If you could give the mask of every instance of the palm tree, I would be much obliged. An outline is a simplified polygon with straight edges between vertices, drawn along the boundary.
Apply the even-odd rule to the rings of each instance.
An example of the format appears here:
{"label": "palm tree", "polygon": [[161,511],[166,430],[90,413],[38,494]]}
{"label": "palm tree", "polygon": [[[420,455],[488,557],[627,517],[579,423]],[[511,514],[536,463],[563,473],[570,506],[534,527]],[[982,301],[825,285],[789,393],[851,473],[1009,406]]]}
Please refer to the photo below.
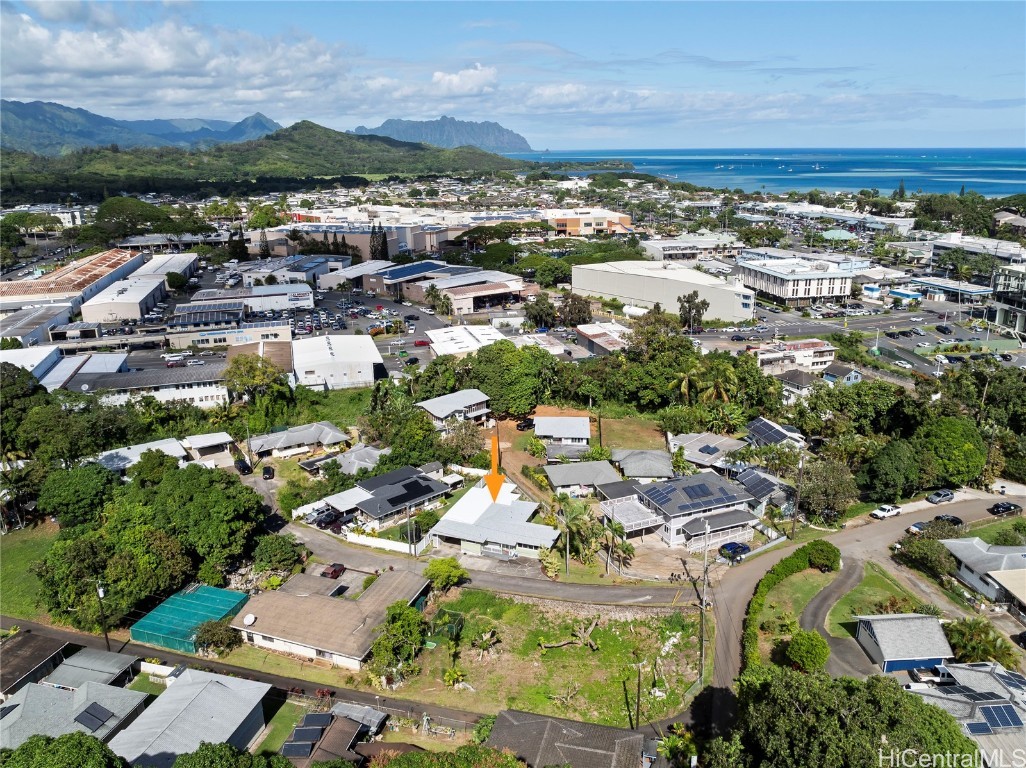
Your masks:
{"label": "palm tree", "polygon": [[607,553],[605,565],[605,572],[608,576],[609,570],[609,563],[618,547],[618,542],[626,538],[626,533],[621,523],[614,520],[606,523],[602,533],[602,543],[605,548]]}
{"label": "palm tree", "polygon": [[441,294],[435,305],[436,312],[448,316],[450,323],[451,323],[453,308],[451,298],[447,295]]}
{"label": "palm tree", "polygon": [[690,358],[684,364],[683,368],[678,372],[672,385],[673,389],[679,391],[685,403],[691,404],[693,399],[693,394],[697,393],[702,377],[702,366],[701,361],[697,358]]}
{"label": "palm tree", "polygon": [[440,291],[435,283],[430,283],[425,292],[425,299],[426,303],[437,311],[437,307],[442,297],[441,291]]}
{"label": "palm tree", "polygon": [[[565,494],[560,494],[553,498],[554,506],[558,509],[562,516],[561,522],[562,526],[560,540],[564,552],[583,563],[592,542],[592,529],[595,521],[587,505],[579,500],[572,499]],[[569,567],[569,556],[566,562],[567,574]]]}
{"label": "palm tree", "polygon": [[738,383],[737,374],[729,361],[723,360],[716,360],[708,366],[700,384],[699,400],[706,403],[717,402],[729,403],[737,388]]}
{"label": "palm tree", "polygon": [[943,626],[945,634],[959,663],[967,663],[995,661],[1008,668],[1015,669],[1018,663],[1017,654],[1008,640],[1003,637],[987,619],[980,617],[962,619]]}

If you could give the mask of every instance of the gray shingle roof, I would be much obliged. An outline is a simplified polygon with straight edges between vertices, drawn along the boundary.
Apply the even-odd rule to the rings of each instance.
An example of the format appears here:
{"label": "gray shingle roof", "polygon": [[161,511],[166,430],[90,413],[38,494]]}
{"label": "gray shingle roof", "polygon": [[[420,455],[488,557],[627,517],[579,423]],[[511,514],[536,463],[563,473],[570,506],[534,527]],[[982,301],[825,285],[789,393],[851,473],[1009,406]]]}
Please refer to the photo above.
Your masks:
{"label": "gray shingle roof", "polygon": [[575,768],[637,768],[641,763],[644,735],[634,731],[511,710],[500,711],[486,743],[491,747],[510,750],[531,768],[543,768],[556,765],[569,765]]}
{"label": "gray shingle roof", "polygon": [[251,451],[258,453],[275,450],[283,450],[306,445],[335,445],[348,440],[346,434],[332,423],[324,421],[290,428],[281,432],[253,436],[250,441]]}
{"label": "gray shingle roof", "polygon": [[178,755],[194,751],[203,742],[221,743],[229,740],[255,709],[260,708],[262,699],[271,688],[269,684],[187,669],[132,723],[108,744],[114,752],[138,766],[152,766],[156,768],[171,768]]}
{"label": "gray shingle roof", "polygon": [[706,432],[707,433],[688,433],[668,436],[669,449],[674,452],[679,448],[684,448],[685,457],[689,462],[698,466],[708,466],[719,465],[725,462],[727,454],[745,447],[745,442],[728,437]]}
{"label": "gray shingle roof", "polygon": [[936,617],[919,614],[888,614],[884,615],[855,616],[856,620],[869,622],[884,659],[891,660],[950,658],[954,655],[947,641],[940,623]]}
{"label": "gray shingle roof", "polygon": [[943,540],[941,542],[953,556],[977,573],[984,574],[994,571],[1026,569],[1026,546],[997,546],[988,544],[978,537]]}
{"label": "gray shingle roof", "polygon": [[[54,737],[73,732],[84,732],[105,741],[111,733],[120,729],[142,706],[146,699],[145,693],[88,681],[75,692],[40,684],[31,684],[18,691],[4,703],[5,707],[13,706],[0,721],[0,743],[3,747],[15,749],[33,735],[39,734]],[[105,710],[102,721],[93,730],[75,719],[91,704],[97,704]],[[84,718],[88,722],[97,723]]]}
{"label": "gray shingle roof", "polygon": [[669,453],[659,450],[622,449],[612,449],[612,461],[618,464],[625,477],[642,478],[668,478],[673,476],[672,462]]}
{"label": "gray shingle roof", "polygon": [[557,444],[549,444],[545,446],[546,456],[547,460],[559,461],[564,457],[569,460],[579,459],[590,450],[590,446],[582,444]]}
{"label": "gray shingle roof", "polygon": [[750,525],[758,521],[758,517],[743,509],[737,509],[711,515],[693,518],[682,526],[685,532],[691,536],[701,535],[705,532],[707,523],[711,534],[712,533],[746,524]]}
{"label": "gray shingle roof", "polygon": [[619,481],[620,476],[608,461],[592,461],[569,464],[550,465],[543,468],[550,482],[555,488],[574,485],[597,485]]}
{"label": "gray shingle roof", "polygon": [[466,389],[416,403],[420,407],[439,419],[445,419],[457,412],[476,404],[487,403],[489,397],[477,389]]}

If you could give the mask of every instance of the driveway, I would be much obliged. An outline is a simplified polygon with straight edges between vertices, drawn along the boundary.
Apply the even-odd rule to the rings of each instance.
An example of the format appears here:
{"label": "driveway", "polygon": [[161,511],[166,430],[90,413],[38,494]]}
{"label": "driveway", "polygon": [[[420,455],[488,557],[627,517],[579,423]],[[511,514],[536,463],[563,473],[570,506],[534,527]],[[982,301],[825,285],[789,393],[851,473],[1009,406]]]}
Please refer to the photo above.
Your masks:
{"label": "driveway", "polygon": [[843,559],[841,572],[828,586],[817,594],[807,605],[800,618],[800,625],[802,629],[809,631],[815,630],[826,640],[830,647],[831,654],[826,666],[826,672],[832,676],[848,676],[862,678],[879,672],[853,638],[835,638],[826,631],[826,625],[828,614],[835,603],[859,584],[863,576],[864,563],[853,557]]}

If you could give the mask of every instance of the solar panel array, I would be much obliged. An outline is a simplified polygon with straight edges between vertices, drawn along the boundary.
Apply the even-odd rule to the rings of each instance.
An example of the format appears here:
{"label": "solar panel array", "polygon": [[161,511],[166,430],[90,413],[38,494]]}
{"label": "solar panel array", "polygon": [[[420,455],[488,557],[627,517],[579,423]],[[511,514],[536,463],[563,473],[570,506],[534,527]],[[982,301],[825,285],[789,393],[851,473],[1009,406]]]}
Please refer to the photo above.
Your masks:
{"label": "solar panel array", "polygon": [[330,725],[333,718],[332,713],[307,713],[304,717],[301,723],[301,727],[314,727],[325,728]]}
{"label": "solar panel array", "polygon": [[666,512],[673,514],[684,514],[693,513],[727,505],[750,498],[746,491],[743,496],[736,487],[718,478],[712,478],[706,483],[696,476],[680,478],[664,483],[643,488],[640,493]]}
{"label": "solar panel array", "polygon": [[720,451],[717,447],[709,444],[702,446],[699,450],[699,452],[711,456],[715,455]]}
{"label": "solar panel array", "polygon": [[319,740],[323,733],[323,727],[310,727],[297,727],[294,731],[291,738],[292,741],[311,742],[315,742]]}
{"label": "solar panel array", "polygon": [[92,733],[93,733],[115,715],[104,707],[93,701],[81,712],[73,719],[80,724]]}
{"label": "solar panel array", "polygon": [[1023,720],[1016,711],[1015,707],[1011,705],[992,705],[980,707],[980,709],[988,725],[992,728],[1021,727],[1024,725]]}
{"label": "solar panel array", "polygon": [[972,735],[989,735],[993,733],[991,728],[986,722],[974,722],[966,724],[967,731]]}
{"label": "solar panel array", "polygon": [[761,417],[754,420],[747,425],[750,435],[756,438],[759,442],[767,444],[773,444],[781,442],[789,437],[788,433],[775,424]]}
{"label": "solar panel array", "polygon": [[694,485],[685,485],[682,490],[691,500],[703,499],[713,495],[707,485],[703,483],[699,483]]}
{"label": "solar panel array", "polygon": [[977,691],[971,688],[960,685],[952,686],[941,686],[937,689],[943,693],[950,696],[960,696],[970,701],[978,702],[991,701],[1000,701],[1004,698],[995,693],[983,691]]}
{"label": "solar panel array", "polygon": [[312,753],[314,744],[310,742],[285,742],[281,749],[281,754],[286,757],[291,757],[302,758],[309,757]]}
{"label": "solar panel array", "polygon": [[174,313],[175,315],[209,311],[223,311],[228,312],[244,310],[244,303],[240,301],[210,301],[208,302],[192,303],[177,306]]}
{"label": "solar panel array", "polygon": [[757,498],[761,499],[767,497],[773,493],[777,487],[775,483],[764,475],[754,470],[749,470],[741,474],[738,479],[751,494]]}
{"label": "solar panel array", "polygon": [[996,674],[999,680],[1000,680],[1010,687],[1021,691],[1026,692],[1026,676],[1015,672],[1005,671],[1005,672]]}

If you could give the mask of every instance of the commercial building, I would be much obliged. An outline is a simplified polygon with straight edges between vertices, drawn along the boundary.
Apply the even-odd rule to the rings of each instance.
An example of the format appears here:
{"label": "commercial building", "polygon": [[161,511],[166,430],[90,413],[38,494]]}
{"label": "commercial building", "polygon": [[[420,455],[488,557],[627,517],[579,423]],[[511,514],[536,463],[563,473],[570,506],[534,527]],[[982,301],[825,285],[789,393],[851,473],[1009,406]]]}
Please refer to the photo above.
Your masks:
{"label": "commercial building", "polygon": [[804,307],[819,303],[836,301],[845,302],[850,299],[853,271],[838,268],[826,260],[808,261],[801,259],[745,259],[740,264],[740,274],[744,285],[775,302],[791,307]]}
{"label": "commercial building", "polygon": [[329,254],[319,255],[297,255],[240,264],[235,268],[242,276],[242,282],[245,287],[259,286],[271,279],[272,283],[284,284],[305,283],[316,284],[320,277],[329,273],[333,266],[337,269],[349,266],[352,260],[352,256],[341,256]]}
{"label": "commercial building", "polygon": [[575,328],[578,339],[578,345],[582,346],[592,355],[601,356],[624,350],[627,345],[626,335],[630,332],[629,328],[613,321],[611,322],[597,322],[580,325]]}
{"label": "commercial building", "polygon": [[668,546],[684,546],[688,551],[696,552],[717,547],[729,541],[743,542],[753,539],[753,527],[758,521],[747,506],[756,500],[747,490],[709,470],[685,477],[678,477],[668,481],[637,486],[629,495],[600,502],[600,508],[605,518],[620,523],[628,534],[654,529]]}
{"label": "commercial building", "polygon": [[438,329],[430,329],[424,332],[431,343],[430,347],[434,356],[450,355],[461,358],[474,353],[484,347],[507,338],[500,330],[490,325],[474,326],[467,325]]}
{"label": "commercial building", "polygon": [[365,276],[375,273],[393,266],[392,262],[385,260],[367,260],[343,268],[331,269],[325,274],[319,275],[317,279],[317,287],[322,290],[342,290],[343,284],[347,283],[353,288],[363,289]]}
{"label": "commercial building", "polygon": [[[176,313],[168,323],[169,332],[165,338],[169,347],[177,349],[186,349],[193,346],[201,348],[220,347],[229,347],[229,360],[231,351],[241,346],[249,347],[262,344],[283,344],[291,350],[292,331],[288,321],[282,320],[247,323],[238,321],[243,316],[241,308],[235,314],[223,311],[209,312],[205,311]],[[223,326],[211,328],[210,325]],[[291,365],[284,369],[291,370]]]}
{"label": "commercial building", "polygon": [[518,489],[514,484],[506,482],[501,487],[498,495],[494,500],[489,489],[480,484],[468,490],[460,500],[455,503],[428,533],[436,546],[442,542],[458,545],[462,553],[503,558],[527,557],[538,558],[541,552],[551,548],[559,534],[558,530],[550,526],[528,522],[540,506],[533,502],[522,500]]}
{"label": "commercial building", "polygon": [[622,261],[587,265],[574,265],[572,269],[572,289],[578,295],[617,299],[627,306],[650,308],[658,302],[666,311],[676,311],[679,296],[698,291],[699,298],[710,303],[705,317],[735,322],[751,320],[754,316],[755,300],[754,293],[736,280],[727,280],[672,262]]}
{"label": "commercial building", "polygon": [[[405,296],[405,288],[415,283],[440,279],[448,277],[483,271],[478,267],[449,265],[443,262],[427,260],[389,267],[363,276],[364,291],[397,298]],[[415,289],[415,293],[423,298],[423,289]]]}
{"label": "commercial building", "polygon": [[192,252],[155,255],[135,272],[133,276],[156,275],[166,278],[169,273],[177,273],[186,278],[192,278],[197,270],[199,258],[197,253]]}
{"label": "commercial building", "polygon": [[224,382],[224,373],[227,366],[225,362],[211,362],[204,365],[107,373],[93,373],[79,372],[63,386],[70,391],[103,391],[104,401],[117,405],[149,395],[161,402],[184,401],[205,409],[228,401],[228,394]]}
{"label": "commercial building", "polygon": [[642,241],[641,245],[645,252],[646,258],[656,261],[672,261],[682,260],[694,262],[715,259],[736,258],[740,256],[744,245],[733,233],[708,233],[692,234],[685,234],[669,239],[655,239]]}
{"label": "commercial building", "polygon": [[291,309],[314,309],[313,289],[307,284],[282,284],[276,285],[226,289],[204,289],[196,292],[192,297],[190,306],[195,310],[206,308],[210,310],[219,309],[216,305],[231,304],[241,302],[247,312],[253,313]]}
{"label": "commercial building", "polygon": [[910,279],[910,285],[917,289],[932,301],[958,301],[964,304],[975,304],[991,296],[993,292],[989,286],[982,286],[956,280],[938,277],[919,277]]}
{"label": "commercial building", "polygon": [[292,342],[294,371],[297,383],[312,388],[328,390],[372,386],[375,379],[375,366],[383,365],[383,359],[372,337],[364,335],[326,335],[296,339]]}
{"label": "commercial building", "polygon": [[943,252],[959,249],[975,255],[983,255],[992,256],[1000,262],[1011,264],[1021,264],[1026,263],[1026,247],[1014,240],[1006,240],[966,235],[959,232],[943,233],[927,242],[932,248],[933,259]]}
{"label": "commercial building", "polygon": [[874,663],[879,665],[884,673],[936,667],[953,658],[954,654],[946,638],[938,617],[914,613],[854,616],[857,621],[856,640]]}
{"label": "commercial building", "polygon": [[445,296],[450,299],[453,315],[469,314],[522,301],[522,296],[538,294],[538,286],[534,285],[527,289],[521,277],[494,270],[484,270],[423,281],[405,285],[403,289],[404,296],[413,301],[426,302],[427,292],[432,284]]}
{"label": "commercial building", "polygon": [[999,266],[995,271],[993,279],[993,305],[996,311],[996,323],[1018,334],[1026,334],[1026,264]]}
{"label": "commercial building", "polygon": [[71,304],[48,304],[41,306],[27,307],[0,318],[0,338],[10,338],[19,341],[24,348],[50,342],[50,330],[69,323],[73,309]]}
{"label": "commercial building", "polygon": [[177,676],[169,678],[167,690],[157,697],[143,713],[111,740],[109,747],[136,768],[171,768],[179,756],[193,752],[203,743],[227,743],[244,752],[265,725],[262,702],[272,686],[266,683],[184,668]]}
{"label": "commercial building", "polygon": [[96,323],[117,323],[123,320],[140,320],[168,294],[164,275],[148,275],[138,276],[134,274],[128,278],[114,283],[81,305],[82,321]]}
{"label": "commercial building", "polygon": [[487,403],[490,398],[478,389],[466,389],[438,397],[415,403],[429,414],[436,429],[444,433],[448,431],[449,424],[453,421],[460,422],[469,420],[479,425],[486,423],[490,412]]}
{"label": "commercial building", "polygon": [[142,265],[144,261],[143,255],[120,249],[114,249],[78,260],[34,280],[0,281],[0,313],[9,313],[30,305],[69,303],[76,309],[85,301],[93,297],[112,283],[126,277]]}
{"label": "commercial building", "polygon": [[396,602],[413,605],[419,602],[428,590],[429,582],[420,575],[404,570],[386,570],[355,600],[341,599],[319,594],[299,595],[280,590],[263,592],[250,598],[244,612],[235,616],[230,625],[240,632],[245,643],[262,649],[313,660],[356,671],[361,669],[384,623],[387,609]]}
{"label": "commercial building", "polygon": [[553,228],[555,237],[576,237],[598,235],[630,234],[633,230],[630,216],[622,213],[600,208],[583,208],[581,209],[544,209],[540,211],[539,219]]}
{"label": "commercial building", "polygon": [[818,374],[826,370],[834,361],[837,348],[823,340],[814,338],[789,341],[781,341],[765,342],[747,351],[755,358],[764,374],[773,375],[796,369]]}
{"label": "commercial building", "polygon": [[0,350],[0,363],[6,362],[28,371],[37,379],[41,380],[61,359],[61,349],[54,346],[36,346],[24,349]]}

